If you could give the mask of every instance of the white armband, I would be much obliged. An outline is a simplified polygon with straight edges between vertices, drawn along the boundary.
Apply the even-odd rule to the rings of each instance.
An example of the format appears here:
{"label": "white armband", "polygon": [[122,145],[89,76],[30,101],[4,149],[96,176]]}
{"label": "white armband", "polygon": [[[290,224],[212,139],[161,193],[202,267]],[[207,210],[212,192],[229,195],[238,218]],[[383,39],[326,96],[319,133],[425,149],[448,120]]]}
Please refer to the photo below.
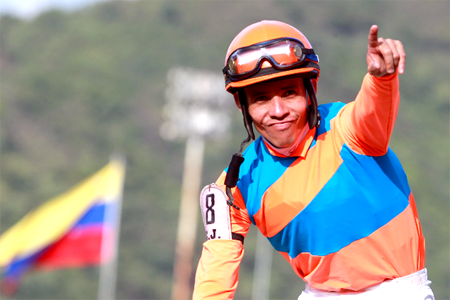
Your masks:
{"label": "white armband", "polygon": [[224,239],[231,240],[232,238],[230,218],[230,208],[227,202],[228,198],[223,190],[215,184],[211,184],[204,187],[200,195],[200,205],[202,213],[202,217],[206,232],[207,240],[216,239]]}

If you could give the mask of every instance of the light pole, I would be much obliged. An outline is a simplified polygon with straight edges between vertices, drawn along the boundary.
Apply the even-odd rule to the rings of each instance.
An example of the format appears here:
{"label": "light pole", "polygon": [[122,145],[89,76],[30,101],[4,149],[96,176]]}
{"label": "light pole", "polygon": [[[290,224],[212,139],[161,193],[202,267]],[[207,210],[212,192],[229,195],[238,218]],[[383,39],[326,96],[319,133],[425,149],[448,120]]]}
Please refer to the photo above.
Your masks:
{"label": "light pole", "polygon": [[273,249],[269,241],[258,231],[257,236],[254,272],[253,284],[252,295],[252,300],[268,300],[269,298],[272,265]]}
{"label": "light pole", "polygon": [[163,112],[166,122],[161,125],[160,135],[167,140],[186,140],[186,144],[180,208],[178,225],[171,300],[186,300],[191,298],[191,289],[192,261],[197,229],[197,219],[199,207],[198,199],[200,190],[205,139],[213,139],[224,138],[228,131],[230,121],[228,113],[230,107],[233,102],[230,95],[225,92],[222,76],[205,71],[186,68],[173,68],[167,74],[168,87],[166,91],[166,105]]}

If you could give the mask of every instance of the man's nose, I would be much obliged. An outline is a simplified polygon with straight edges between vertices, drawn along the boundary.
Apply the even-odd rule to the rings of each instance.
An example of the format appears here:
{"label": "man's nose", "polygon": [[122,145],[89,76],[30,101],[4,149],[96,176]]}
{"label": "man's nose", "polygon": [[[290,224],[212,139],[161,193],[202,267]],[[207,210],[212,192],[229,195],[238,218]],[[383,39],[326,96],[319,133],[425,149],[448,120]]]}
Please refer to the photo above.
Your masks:
{"label": "man's nose", "polygon": [[282,98],[278,96],[274,96],[271,101],[272,102],[271,105],[269,113],[271,117],[276,118],[282,118],[286,116],[289,112],[288,108],[287,107]]}

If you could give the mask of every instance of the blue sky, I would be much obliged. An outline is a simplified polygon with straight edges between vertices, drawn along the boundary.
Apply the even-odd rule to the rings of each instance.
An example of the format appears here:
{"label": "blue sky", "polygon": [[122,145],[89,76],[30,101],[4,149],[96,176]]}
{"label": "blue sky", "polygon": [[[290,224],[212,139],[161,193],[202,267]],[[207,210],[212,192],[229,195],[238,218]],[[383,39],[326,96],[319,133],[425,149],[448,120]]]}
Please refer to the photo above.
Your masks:
{"label": "blue sky", "polygon": [[59,9],[68,11],[73,10],[79,9],[88,5],[90,5],[99,2],[111,1],[109,0],[0,0],[0,15],[9,14],[22,18],[27,19],[33,18],[38,15],[42,12],[51,9]]}

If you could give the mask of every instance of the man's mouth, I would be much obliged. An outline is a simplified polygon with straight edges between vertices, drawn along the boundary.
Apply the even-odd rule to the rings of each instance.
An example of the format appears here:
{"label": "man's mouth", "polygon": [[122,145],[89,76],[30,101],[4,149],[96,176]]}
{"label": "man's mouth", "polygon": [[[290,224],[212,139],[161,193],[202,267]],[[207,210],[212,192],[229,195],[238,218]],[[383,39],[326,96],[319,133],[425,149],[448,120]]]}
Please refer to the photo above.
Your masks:
{"label": "man's mouth", "polygon": [[291,127],[293,123],[293,121],[283,121],[281,122],[277,122],[269,124],[269,127],[273,128],[272,129],[280,131],[285,130]]}

